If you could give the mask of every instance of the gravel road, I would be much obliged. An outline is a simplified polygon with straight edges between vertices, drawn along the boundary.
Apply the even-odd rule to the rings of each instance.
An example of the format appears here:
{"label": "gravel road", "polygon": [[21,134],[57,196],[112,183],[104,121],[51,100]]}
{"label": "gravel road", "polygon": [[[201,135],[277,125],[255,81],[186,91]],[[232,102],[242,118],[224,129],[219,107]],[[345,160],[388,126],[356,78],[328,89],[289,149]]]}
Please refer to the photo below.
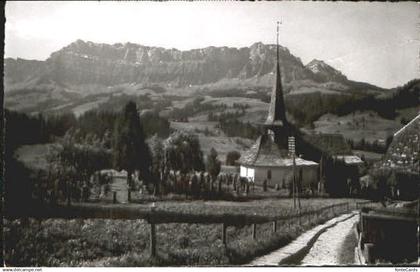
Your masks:
{"label": "gravel road", "polygon": [[319,237],[312,247],[307,255],[303,259],[301,265],[312,265],[316,266],[327,265],[340,265],[339,255],[342,248],[346,236],[350,233],[353,226],[358,220],[358,216],[354,216],[349,219],[339,223],[336,225],[328,229],[322,234]]}
{"label": "gravel road", "polygon": [[[277,250],[273,251],[268,254],[258,257],[245,266],[267,266],[288,265],[302,265],[301,261],[306,257],[307,258],[303,264],[304,265],[316,265],[329,264],[328,260],[324,258],[327,253],[313,250],[313,246],[322,247],[328,240],[332,231],[337,238],[331,241],[329,247],[334,244],[333,248],[336,252],[335,260],[338,260],[342,244],[350,230],[353,223],[357,221],[358,217],[356,212],[341,215],[329,220],[323,224],[317,226],[305,232],[289,244]],[[313,259],[309,259],[309,255],[313,257]]]}

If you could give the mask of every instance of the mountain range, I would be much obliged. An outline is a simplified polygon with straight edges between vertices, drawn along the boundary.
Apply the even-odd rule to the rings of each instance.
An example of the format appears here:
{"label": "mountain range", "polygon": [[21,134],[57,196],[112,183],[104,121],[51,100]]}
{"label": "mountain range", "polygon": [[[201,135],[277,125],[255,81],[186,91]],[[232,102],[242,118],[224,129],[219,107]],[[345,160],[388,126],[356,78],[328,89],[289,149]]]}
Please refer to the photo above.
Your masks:
{"label": "mountain range", "polygon": [[[30,112],[41,107],[48,109],[71,103],[78,99],[93,95],[108,94],[116,91],[126,90],[133,95],[141,94],[142,89],[157,85],[164,90],[177,90],[177,95],[193,94],[195,90],[233,88],[250,89],[264,88],[267,92],[272,85],[276,58],[276,45],[255,43],[249,47],[238,48],[224,47],[209,47],[184,51],[146,46],[130,43],[102,44],[78,40],[53,53],[45,61],[5,58],[4,63],[4,72],[6,100],[6,107]],[[302,94],[313,92],[347,95],[354,93],[361,94],[379,94],[386,90],[370,84],[350,80],[339,71],[321,60],[313,60],[305,65],[285,47],[279,45],[279,53],[283,84],[286,94]],[[83,101],[91,103],[88,98]]]}
{"label": "mountain range", "polygon": [[[255,43],[249,47],[238,48],[222,47],[210,47],[185,51],[144,46],[131,43],[108,45],[78,40],[54,53],[45,61],[14,59],[9,58],[5,59],[5,77],[7,86],[36,79],[40,82],[54,82],[64,84],[98,84],[109,86],[126,83],[160,84],[164,83],[179,87],[212,83],[231,78],[246,79],[264,76],[273,72],[276,58],[276,50],[275,45],[266,45],[262,43]],[[287,48],[279,46],[283,81],[288,82],[307,79],[322,83],[330,81],[352,85],[350,81],[339,71],[320,60],[313,60],[305,66],[300,59],[292,55]]]}

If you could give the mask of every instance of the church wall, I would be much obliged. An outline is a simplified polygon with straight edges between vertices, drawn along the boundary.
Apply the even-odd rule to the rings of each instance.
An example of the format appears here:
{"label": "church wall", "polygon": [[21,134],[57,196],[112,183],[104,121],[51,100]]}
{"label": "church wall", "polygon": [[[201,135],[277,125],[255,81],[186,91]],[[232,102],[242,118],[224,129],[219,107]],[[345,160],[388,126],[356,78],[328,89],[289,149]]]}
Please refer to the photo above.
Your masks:
{"label": "church wall", "polygon": [[254,168],[244,167],[246,166],[241,166],[240,169],[240,176],[242,177],[246,177],[251,179],[254,180],[255,172]]}
{"label": "church wall", "polygon": [[[255,172],[254,179],[256,183],[262,185],[266,178],[268,182],[268,186],[273,187],[277,184],[281,187],[287,186],[288,184],[292,183],[293,179],[293,167],[256,167]],[[299,173],[299,169],[302,168],[302,187],[309,187],[311,183],[318,183],[318,166],[301,166],[296,168],[296,178],[298,178]],[[267,174],[268,170],[271,170],[271,179],[270,182],[267,178]]]}

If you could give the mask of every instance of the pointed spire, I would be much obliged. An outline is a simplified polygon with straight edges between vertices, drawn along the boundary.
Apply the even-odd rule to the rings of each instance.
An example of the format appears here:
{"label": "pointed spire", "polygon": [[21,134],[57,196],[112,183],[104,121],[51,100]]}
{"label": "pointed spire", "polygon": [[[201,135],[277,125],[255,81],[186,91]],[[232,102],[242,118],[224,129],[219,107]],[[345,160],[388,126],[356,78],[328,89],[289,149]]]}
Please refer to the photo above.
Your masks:
{"label": "pointed spire", "polygon": [[268,116],[266,122],[267,125],[285,124],[286,122],[285,107],[282,88],[281,75],[279,60],[279,26],[280,22],[277,22],[277,38],[276,51],[277,55],[276,64],[276,74],[275,83],[272,92],[270,106]]}

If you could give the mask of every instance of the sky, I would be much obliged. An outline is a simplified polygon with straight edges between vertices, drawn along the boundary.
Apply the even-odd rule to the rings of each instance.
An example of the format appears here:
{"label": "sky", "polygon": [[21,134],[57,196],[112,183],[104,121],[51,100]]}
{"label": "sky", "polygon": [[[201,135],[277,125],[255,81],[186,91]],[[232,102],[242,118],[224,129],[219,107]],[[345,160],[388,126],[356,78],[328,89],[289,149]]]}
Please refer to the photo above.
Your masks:
{"label": "sky", "polygon": [[305,64],[314,59],[322,60],[344,73],[349,79],[371,83],[383,87],[389,88],[401,85],[412,79],[420,77],[419,51],[420,47],[420,5],[414,2],[393,3],[389,2],[302,2],[296,1],[274,2],[230,2],[226,1],[174,2],[79,2],[75,1],[49,2],[6,2],[5,47],[5,57],[45,60],[52,53],[78,39],[100,43],[121,43],[130,42],[150,46],[158,46],[183,50],[213,46],[245,47],[257,42],[272,44],[276,41],[276,21],[282,20],[280,28],[280,44],[286,47]]}

